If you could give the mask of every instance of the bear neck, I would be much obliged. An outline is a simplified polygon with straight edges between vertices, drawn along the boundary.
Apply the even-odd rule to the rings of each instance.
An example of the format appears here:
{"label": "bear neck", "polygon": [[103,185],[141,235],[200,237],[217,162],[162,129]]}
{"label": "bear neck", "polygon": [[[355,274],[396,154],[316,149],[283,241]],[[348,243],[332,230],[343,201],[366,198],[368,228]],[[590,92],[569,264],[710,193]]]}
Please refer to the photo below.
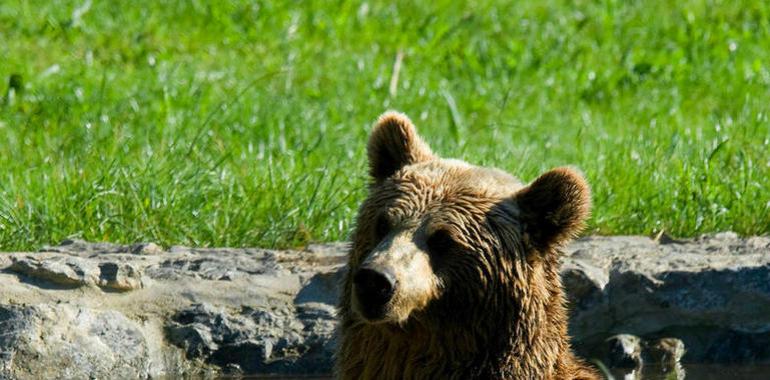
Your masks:
{"label": "bear neck", "polygon": [[341,357],[345,358],[345,363],[338,363],[337,371],[341,378],[497,378],[501,379],[520,378],[564,378],[575,361],[567,340],[567,316],[558,268],[558,260],[554,257],[555,263],[548,263],[523,281],[517,278],[512,290],[508,287],[491,307],[477,312],[472,323],[443,323],[439,320],[424,321],[414,318],[402,326],[367,324],[352,318],[351,311],[343,303],[342,316]]}
{"label": "bear neck", "polygon": [[[499,378],[568,378],[568,373],[574,373],[574,365],[577,361],[572,352],[568,339],[568,316],[565,297],[561,281],[559,251],[541,253],[537,262],[529,264],[535,269],[525,271],[520,269],[517,275],[512,275],[509,279],[513,286],[505,286],[514,294],[506,300],[508,307],[501,307],[507,312],[498,314],[504,319],[497,321],[498,325],[508,325],[507,336],[498,338],[503,347],[498,353],[497,357],[500,361],[493,376]],[[487,313],[494,318],[494,313]]]}

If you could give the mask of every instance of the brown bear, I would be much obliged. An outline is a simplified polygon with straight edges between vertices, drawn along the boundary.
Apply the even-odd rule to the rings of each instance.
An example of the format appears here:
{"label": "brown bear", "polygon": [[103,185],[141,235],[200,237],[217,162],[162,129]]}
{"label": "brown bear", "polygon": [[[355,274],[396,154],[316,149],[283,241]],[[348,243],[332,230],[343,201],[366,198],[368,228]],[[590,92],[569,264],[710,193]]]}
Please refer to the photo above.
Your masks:
{"label": "brown bear", "polygon": [[372,131],[368,146],[371,181],[368,197],[360,207],[339,308],[340,334],[335,371],[341,379],[597,379],[599,374],[572,354],[567,333],[567,312],[559,272],[560,247],[580,232],[591,208],[589,187],[580,174],[568,168],[552,169],[527,186],[501,170],[474,166],[462,161],[437,157],[417,134],[412,122],[403,114],[388,112],[381,116]]}

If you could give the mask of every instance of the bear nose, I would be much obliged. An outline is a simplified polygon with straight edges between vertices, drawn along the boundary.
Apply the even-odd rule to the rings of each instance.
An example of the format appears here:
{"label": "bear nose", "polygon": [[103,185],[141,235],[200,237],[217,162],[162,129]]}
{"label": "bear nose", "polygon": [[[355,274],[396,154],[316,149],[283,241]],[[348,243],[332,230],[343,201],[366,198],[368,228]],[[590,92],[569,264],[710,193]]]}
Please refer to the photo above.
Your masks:
{"label": "bear nose", "polygon": [[395,279],[393,275],[387,271],[376,270],[369,268],[362,268],[355,273],[354,282],[357,296],[364,305],[368,307],[380,308],[389,302],[394,293],[395,285]]}

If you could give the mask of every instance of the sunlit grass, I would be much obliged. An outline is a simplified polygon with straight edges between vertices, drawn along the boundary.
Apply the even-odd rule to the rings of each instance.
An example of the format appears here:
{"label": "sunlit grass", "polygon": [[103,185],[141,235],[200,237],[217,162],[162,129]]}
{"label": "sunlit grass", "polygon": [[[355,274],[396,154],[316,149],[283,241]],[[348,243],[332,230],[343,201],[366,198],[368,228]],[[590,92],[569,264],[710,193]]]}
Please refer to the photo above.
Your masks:
{"label": "sunlit grass", "polygon": [[[422,2],[370,3],[330,1],[292,2],[210,1],[100,2],[0,1],[0,249],[31,249],[69,237],[123,242],[154,241],[167,245],[286,246],[346,238],[366,185],[364,149],[368,128],[382,110],[396,108],[409,114],[438,153],[508,170],[528,181],[550,167],[568,164],[582,168],[593,186],[595,206],[589,232],[607,234],[647,234],[662,229],[684,237],[717,230],[733,230],[743,234],[770,234],[770,3],[753,1],[663,1]],[[395,89],[391,92],[394,62],[400,51],[404,58]]]}

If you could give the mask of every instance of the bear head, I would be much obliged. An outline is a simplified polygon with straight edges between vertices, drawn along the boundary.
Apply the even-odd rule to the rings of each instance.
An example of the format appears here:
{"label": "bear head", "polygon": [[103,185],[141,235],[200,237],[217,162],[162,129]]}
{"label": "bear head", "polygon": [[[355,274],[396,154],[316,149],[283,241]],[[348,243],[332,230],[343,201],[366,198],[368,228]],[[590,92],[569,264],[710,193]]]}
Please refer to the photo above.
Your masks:
{"label": "bear head", "polygon": [[[524,185],[511,175],[497,169],[479,167],[457,160],[439,158],[420,137],[411,121],[404,115],[389,111],[381,116],[373,129],[367,146],[371,180],[369,195],[360,208],[350,256],[342,308],[354,324],[405,326],[411,322],[441,330],[447,326],[484,326],[515,318],[535,303],[546,304],[561,286],[558,276],[558,249],[582,230],[590,209],[590,194],[588,184],[577,171],[567,168],[557,168],[545,173],[528,185]],[[553,307],[563,308],[559,297]],[[536,318],[548,319],[546,311]]]}

